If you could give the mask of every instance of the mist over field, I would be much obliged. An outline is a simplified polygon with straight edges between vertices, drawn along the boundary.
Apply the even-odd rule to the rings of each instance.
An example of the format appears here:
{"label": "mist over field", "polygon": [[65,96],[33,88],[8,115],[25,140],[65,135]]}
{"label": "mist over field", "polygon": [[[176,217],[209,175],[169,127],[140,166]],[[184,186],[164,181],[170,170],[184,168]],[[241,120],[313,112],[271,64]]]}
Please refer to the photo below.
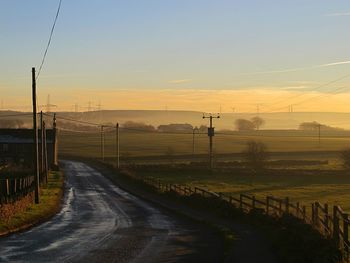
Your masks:
{"label": "mist over field", "polygon": [[[76,120],[87,121],[97,123],[115,123],[119,122],[122,126],[126,121],[140,122],[151,125],[156,127],[163,124],[180,123],[187,123],[195,126],[208,125],[208,121],[202,119],[202,112],[195,111],[151,110],[101,110],[103,111],[79,112],[58,112],[56,116],[72,118]],[[279,112],[277,113],[224,113],[220,114],[221,118],[215,121],[214,126],[220,130],[235,130],[235,120],[240,119],[250,119],[258,115],[265,120],[265,124],[260,129],[272,130],[297,129],[302,122],[311,122],[315,121],[319,123],[337,128],[350,129],[350,113],[299,112],[293,112],[291,113]],[[3,118],[3,119],[20,120],[24,121],[24,126],[29,128],[32,125],[30,116],[24,116],[12,117]],[[4,115],[23,114],[23,112],[5,111],[0,111],[0,116]]]}

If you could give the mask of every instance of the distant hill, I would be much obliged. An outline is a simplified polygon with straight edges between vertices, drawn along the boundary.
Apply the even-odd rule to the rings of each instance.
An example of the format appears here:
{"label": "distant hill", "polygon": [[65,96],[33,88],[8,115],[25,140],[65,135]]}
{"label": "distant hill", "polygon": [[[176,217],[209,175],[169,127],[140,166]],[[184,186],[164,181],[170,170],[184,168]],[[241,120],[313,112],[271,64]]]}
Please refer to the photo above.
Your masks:
{"label": "distant hill", "polygon": [[[192,111],[175,111],[171,110],[167,111],[155,110],[101,110],[103,111],[80,112],[58,112],[57,116],[75,119],[83,121],[102,123],[114,123],[118,122],[122,124],[127,121],[142,122],[156,126],[163,124],[178,123],[188,123],[197,126],[208,124],[208,119],[202,120],[202,112]],[[338,113],[298,112],[292,113],[262,113],[258,115],[265,120],[265,124],[261,129],[297,129],[300,123],[316,121],[320,123],[335,127],[350,129],[350,113]],[[220,119],[214,121],[214,126],[218,129],[234,129],[234,123],[237,118],[249,119],[257,115],[253,113],[222,113]],[[31,116],[21,115],[26,113],[11,111],[0,111],[0,119],[19,119],[23,121],[25,126],[31,127]],[[9,115],[15,115],[20,113],[21,116],[15,117],[1,117]]]}

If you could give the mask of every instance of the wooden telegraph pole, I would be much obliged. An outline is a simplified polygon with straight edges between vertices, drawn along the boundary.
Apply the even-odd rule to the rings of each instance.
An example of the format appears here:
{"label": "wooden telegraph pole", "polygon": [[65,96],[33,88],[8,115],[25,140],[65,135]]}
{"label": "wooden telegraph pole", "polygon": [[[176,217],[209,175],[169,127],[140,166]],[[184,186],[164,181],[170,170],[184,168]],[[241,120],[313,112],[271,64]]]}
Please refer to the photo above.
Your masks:
{"label": "wooden telegraph pole", "polygon": [[101,125],[101,158],[103,162],[105,158],[104,143],[104,125]]}
{"label": "wooden telegraph pole", "polygon": [[321,142],[321,124],[319,124],[318,127],[318,143],[320,146]]}
{"label": "wooden telegraph pole", "polygon": [[116,126],[116,157],[117,167],[119,170],[120,166],[120,153],[119,138],[119,123],[117,123]]}
{"label": "wooden telegraph pole", "polygon": [[39,167],[38,146],[38,137],[37,122],[37,118],[36,97],[36,76],[35,69],[33,66],[32,71],[32,92],[33,112],[33,127],[34,155],[33,161],[34,163],[34,173],[35,193],[35,203],[39,205]]}
{"label": "wooden telegraph pole", "polygon": [[194,158],[195,152],[195,132],[199,130],[198,129],[196,126],[194,129],[193,127],[192,134],[192,155]]}
{"label": "wooden telegraph pole", "polygon": [[44,137],[43,120],[43,113],[44,112],[40,111],[40,126],[41,132],[40,139],[41,137],[40,150],[40,159],[39,157],[40,163],[40,176],[41,181],[43,180],[44,170],[44,143],[43,139]]}
{"label": "wooden telegraph pole", "polygon": [[210,125],[208,129],[209,145],[209,165],[211,170],[213,167],[213,143],[214,131],[214,127],[212,125],[213,118],[220,118],[220,115],[218,114],[215,116],[214,116],[211,114],[210,113],[207,117],[204,113],[203,115],[203,119],[208,118],[210,121]]}
{"label": "wooden telegraph pole", "polygon": [[53,166],[56,170],[58,166],[58,152],[57,147],[58,149],[57,131],[56,113],[54,113],[53,120]]}
{"label": "wooden telegraph pole", "polygon": [[46,127],[45,122],[43,122],[43,135],[42,140],[44,146],[43,157],[44,170],[45,180],[45,184],[49,183],[48,182],[48,175],[49,171],[48,164],[48,157],[47,144]]}

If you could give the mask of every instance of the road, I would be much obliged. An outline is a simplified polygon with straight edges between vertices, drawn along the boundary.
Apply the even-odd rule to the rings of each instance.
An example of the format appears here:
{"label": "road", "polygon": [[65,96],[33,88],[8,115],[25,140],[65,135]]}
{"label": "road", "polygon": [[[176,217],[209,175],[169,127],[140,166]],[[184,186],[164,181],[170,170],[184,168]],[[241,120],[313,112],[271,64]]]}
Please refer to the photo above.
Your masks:
{"label": "road", "polygon": [[219,262],[223,253],[221,241],[216,232],[194,222],[180,217],[163,210],[126,192],[114,185],[98,171],[81,162],[65,161],[63,167],[66,178],[65,188],[66,192],[61,211],[49,221],[25,232],[16,234],[0,239],[0,262],[134,262]]}

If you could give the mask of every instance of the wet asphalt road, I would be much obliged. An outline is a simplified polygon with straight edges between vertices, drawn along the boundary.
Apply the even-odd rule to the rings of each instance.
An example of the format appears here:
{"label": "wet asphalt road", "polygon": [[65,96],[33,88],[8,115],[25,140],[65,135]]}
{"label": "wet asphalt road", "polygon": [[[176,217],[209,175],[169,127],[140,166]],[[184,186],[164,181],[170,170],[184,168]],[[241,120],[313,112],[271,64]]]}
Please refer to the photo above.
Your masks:
{"label": "wet asphalt road", "polygon": [[221,242],[214,231],[190,221],[171,214],[128,193],[115,186],[99,172],[83,163],[70,161],[66,161],[63,166],[66,178],[66,192],[61,212],[49,221],[28,231],[0,239],[0,262],[155,262],[220,262],[222,253]]}

